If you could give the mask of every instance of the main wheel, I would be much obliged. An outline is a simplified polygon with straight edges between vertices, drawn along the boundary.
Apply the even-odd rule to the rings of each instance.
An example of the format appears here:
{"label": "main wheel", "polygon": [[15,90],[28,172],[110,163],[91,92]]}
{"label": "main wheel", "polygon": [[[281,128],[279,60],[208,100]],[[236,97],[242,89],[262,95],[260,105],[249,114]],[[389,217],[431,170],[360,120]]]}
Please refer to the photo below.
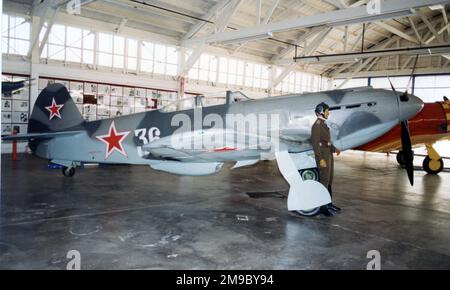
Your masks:
{"label": "main wheel", "polygon": [[65,167],[65,165],[62,169],[62,172],[65,177],[73,177],[75,173],[75,168],[73,167]]}
{"label": "main wheel", "polygon": [[405,164],[405,159],[403,151],[399,151],[396,157],[397,161],[400,164],[398,165],[404,166]]}
{"label": "main wheel", "polygon": [[443,162],[442,158],[438,160],[434,160],[428,157],[428,156],[424,159],[423,164],[423,169],[429,174],[434,174],[434,175],[439,173],[443,170],[444,166],[444,162]]}
{"label": "main wheel", "polygon": [[314,208],[310,210],[306,210],[302,211],[301,210],[297,211],[296,212],[301,215],[304,216],[305,216],[309,217],[314,216],[318,214],[320,210],[320,207],[316,207],[318,208]]}
{"label": "main wheel", "polygon": [[299,170],[299,173],[302,179],[302,180],[306,181],[307,180],[319,181],[320,179],[319,171],[315,168],[311,169]]}

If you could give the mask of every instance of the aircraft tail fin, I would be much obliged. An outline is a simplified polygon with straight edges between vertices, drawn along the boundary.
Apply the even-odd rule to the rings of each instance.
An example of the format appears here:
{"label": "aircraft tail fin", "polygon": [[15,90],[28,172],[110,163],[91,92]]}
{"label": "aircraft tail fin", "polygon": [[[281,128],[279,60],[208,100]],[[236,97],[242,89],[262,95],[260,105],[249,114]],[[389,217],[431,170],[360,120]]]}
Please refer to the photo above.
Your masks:
{"label": "aircraft tail fin", "polygon": [[84,122],[84,121],[78,109],[70,95],[66,87],[61,84],[51,84],[41,91],[37,99],[33,108],[28,127],[28,133],[37,133],[54,132],[80,129],[76,128]]}

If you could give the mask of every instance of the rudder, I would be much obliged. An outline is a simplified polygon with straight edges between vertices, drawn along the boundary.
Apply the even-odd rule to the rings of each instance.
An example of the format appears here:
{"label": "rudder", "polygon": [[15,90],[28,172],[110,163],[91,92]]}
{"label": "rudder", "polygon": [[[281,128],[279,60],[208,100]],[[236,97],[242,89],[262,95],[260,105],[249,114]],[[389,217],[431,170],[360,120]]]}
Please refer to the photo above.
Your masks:
{"label": "rudder", "polygon": [[50,84],[40,93],[33,108],[28,127],[28,133],[33,133],[54,132],[66,130],[71,130],[82,124],[84,121],[78,109],[70,95],[66,87],[61,84]]}

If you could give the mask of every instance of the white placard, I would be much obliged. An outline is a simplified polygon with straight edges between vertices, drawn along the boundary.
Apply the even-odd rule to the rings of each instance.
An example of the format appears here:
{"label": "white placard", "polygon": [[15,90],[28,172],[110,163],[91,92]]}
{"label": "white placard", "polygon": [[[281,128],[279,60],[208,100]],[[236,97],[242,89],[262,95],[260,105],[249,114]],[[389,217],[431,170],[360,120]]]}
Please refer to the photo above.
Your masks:
{"label": "white placard", "polygon": [[12,100],[2,100],[2,105],[1,110],[4,111],[11,111],[12,109]]}
{"label": "white placard", "polygon": [[23,123],[27,124],[28,122],[28,112],[13,112],[12,115],[12,123]]}
{"label": "white placard", "polygon": [[11,123],[12,121],[12,113],[10,112],[2,112],[1,115],[1,122],[4,123]]}
{"label": "white placard", "polygon": [[13,100],[13,111],[18,112],[28,112],[29,107],[29,103],[28,101],[18,100]]}
{"label": "white placard", "polygon": [[140,88],[136,88],[135,92],[135,96],[138,97],[142,97],[146,96],[146,89]]}
{"label": "white placard", "polygon": [[111,95],[114,96],[123,96],[123,87],[117,86],[111,86]]}
{"label": "white placard", "polygon": [[124,90],[124,94],[122,95],[129,97],[134,97],[135,95],[135,88],[125,87]]}
{"label": "white placard", "polygon": [[85,83],[84,86],[84,93],[87,94],[96,94],[97,92],[97,84],[93,83]]}
{"label": "white placard", "polygon": [[108,85],[100,84],[98,86],[98,94],[109,95],[110,93],[110,88],[112,88]]}
{"label": "white placard", "polygon": [[110,97],[109,93],[108,95],[99,94],[97,97],[97,104],[102,105],[104,105],[109,106],[110,104]]}
{"label": "white placard", "polygon": [[8,135],[12,134],[12,125],[10,124],[2,124],[1,129],[2,127],[2,131],[1,134],[4,135]]}
{"label": "white placard", "polygon": [[70,90],[73,91],[79,91],[83,92],[84,88],[84,86],[83,82],[71,81],[70,82]]}

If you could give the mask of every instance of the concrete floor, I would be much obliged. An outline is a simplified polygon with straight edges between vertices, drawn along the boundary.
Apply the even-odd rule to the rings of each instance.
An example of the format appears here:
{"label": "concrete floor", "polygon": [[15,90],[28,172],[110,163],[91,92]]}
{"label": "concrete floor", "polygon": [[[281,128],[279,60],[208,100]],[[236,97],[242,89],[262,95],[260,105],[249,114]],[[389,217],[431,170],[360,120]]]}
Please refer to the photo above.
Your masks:
{"label": "concrete floor", "polygon": [[[255,166],[230,171],[228,166],[218,175],[206,177],[182,177],[152,170],[144,166],[106,166],[78,169],[74,178],[64,178],[58,170],[47,168],[47,161],[28,155],[21,155],[19,161],[12,162],[10,155],[3,155],[1,167],[0,269],[65,269],[68,262],[66,255],[69,250],[78,250],[81,254],[81,269],[365,269],[369,261],[366,257],[368,250],[378,250],[381,254],[381,269],[450,269],[450,174],[448,170],[437,176],[429,176],[419,170],[415,171],[416,186],[409,187],[405,172],[399,169],[393,156],[355,152],[349,152],[338,157],[336,163],[335,202],[344,209],[341,214],[331,218],[321,216],[306,218],[287,212],[285,199],[275,194],[250,197],[247,192],[285,191],[287,187],[274,162],[262,162]],[[422,162],[418,157],[417,166]]]}

